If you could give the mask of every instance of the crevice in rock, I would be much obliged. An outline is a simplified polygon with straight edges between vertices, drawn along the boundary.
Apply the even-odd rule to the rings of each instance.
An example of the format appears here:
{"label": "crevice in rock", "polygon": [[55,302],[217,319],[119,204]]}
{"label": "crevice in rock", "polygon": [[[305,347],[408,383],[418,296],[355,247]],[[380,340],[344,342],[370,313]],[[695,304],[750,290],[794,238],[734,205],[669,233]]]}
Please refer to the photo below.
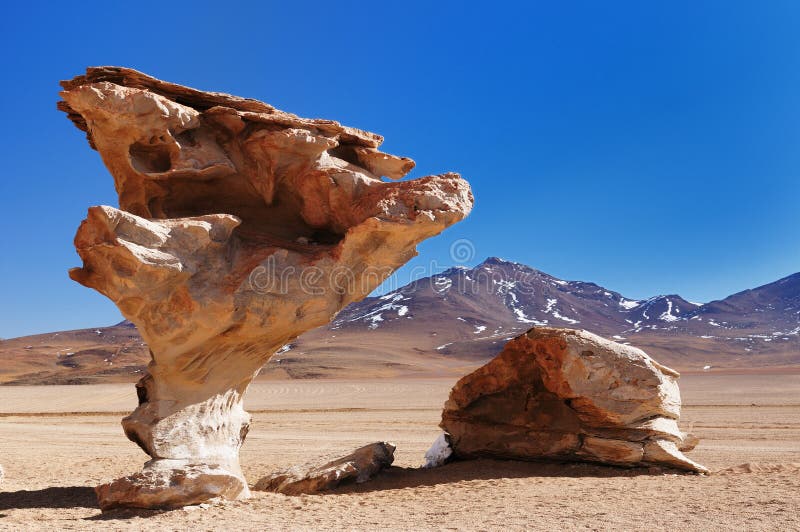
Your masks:
{"label": "crevice in rock", "polygon": [[129,151],[131,163],[134,168],[140,172],[147,174],[167,172],[171,167],[171,157],[169,147],[164,144],[149,144],[140,142],[136,142],[130,146]]}

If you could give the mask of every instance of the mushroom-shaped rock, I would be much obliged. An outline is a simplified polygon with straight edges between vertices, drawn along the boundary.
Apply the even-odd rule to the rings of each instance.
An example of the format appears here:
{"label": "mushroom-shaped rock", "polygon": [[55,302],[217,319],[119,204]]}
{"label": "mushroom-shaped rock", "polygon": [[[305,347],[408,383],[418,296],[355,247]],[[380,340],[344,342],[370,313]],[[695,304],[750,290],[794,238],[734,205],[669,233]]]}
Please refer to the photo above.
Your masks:
{"label": "mushroom-shaped rock", "polygon": [[452,173],[399,182],[383,182],[381,175],[397,179],[414,166],[412,160],[379,153],[380,136],[331,121],[300,118],[258,101],[178,86],[123,67],[99,67],[64,83],[59,106],[86,135],[114,177],[120,207],[91,207],[74,240],[84,267],[71,270],[71,278],[108,296],[138,329],[149,346],[152,358],[146,375],[137,384],[139,407],[122,421],[126,435],[152,457],[143,472],[97,489],[102,507],[143,507],[191,505],[213,497],[238,498],[247,496],[248,489],[239,467],[238,452],[250,424],[241,402],[250,381],[275,351],[302,333],[328,323],[341,308],[366,296],[397,268],[416,255],[416,245],[464,218],[473,206],[469,184]]}
{"label": "mushroom-shaped rock", "polygon": [[501,353],[487,364],[459,380],[452,390],[443,412],[441,426],[448,434],[456,458],[470,458],[482,456],[529,460],[585,460],[625,466],[656,464],[696,472],[708,472],[705,468],[685,457],[680,450],[692,448],[697,439],[687,437],[678,428],[681,401],[677,383],[678,373],[659,364],[638,348],[608,341],[587,331],[536,327],[507,343]]}
{"label": "mushroom-shaped rock", "polygon": [[310,494],[334,489],[343,483],[354,481],[358,483],[366,482],[393,463],[395,446],[387,442],[376,442],[359,448],[349,455],[339,458],[317,460],[306,464],[275,472],[259,480],[255,486],[255,490],[276,492],[288,495]]}

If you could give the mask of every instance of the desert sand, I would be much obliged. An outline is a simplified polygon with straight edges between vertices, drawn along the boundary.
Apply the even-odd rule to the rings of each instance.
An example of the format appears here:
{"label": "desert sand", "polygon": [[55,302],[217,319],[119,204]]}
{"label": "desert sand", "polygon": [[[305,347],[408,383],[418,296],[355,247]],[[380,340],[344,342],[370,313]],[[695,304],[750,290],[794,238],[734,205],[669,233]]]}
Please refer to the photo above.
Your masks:
{"label": "desert sand", "polygon": [[314,380],[258,382],[252,385],[244,404],[253,415],[253,425],[241,453],[243,469],[251,485],[267,472],[326,453],[346,454],[361,445],[382,439],[397,444],[395,465],[386,473],[371,482],[322,495],[292,496],[255,492],[251,500],[170,511],[117,511],[101,515],[91,486],[137,470],[148,457],[123,437],[119,418],[137,406],[132,384],[68,386],[0,386],[0,459],[7,476],[0,488],[0,529],[157,529],[161,530],[280,529],[458,529],[479,530],[502,529],[800,529],[800,374],[686,375],[680,381],[684,402],[681,427],[700,436],[702,442],[689,456],[713,470],[708,477],[657,469],[624,469],[584,464],[553,464],[484,460],[455,463],[434,470],[420,470],[424,452],[439,433],[440,409],[455,379]]}

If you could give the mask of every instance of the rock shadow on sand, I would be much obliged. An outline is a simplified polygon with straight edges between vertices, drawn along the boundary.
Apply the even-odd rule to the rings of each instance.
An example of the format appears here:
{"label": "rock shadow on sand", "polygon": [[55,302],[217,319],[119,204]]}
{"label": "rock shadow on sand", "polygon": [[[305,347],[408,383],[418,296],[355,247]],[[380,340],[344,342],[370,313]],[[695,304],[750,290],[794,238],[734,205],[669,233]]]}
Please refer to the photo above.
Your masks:
{"label": "rock shadow on sand", "polygon": [[24,490],[4,492],[0,492],[0,524],[3,517],[8,516],[2,511],[10,510],[46,508],[53,509],[87,508],[99,510],[97,514],[83,518],[87,521],[121,520],[142,517],[147,517],[161,513],[168,510],[124,509],[101,513],[94,488],[85,486],[70,486],[68,487],[50,487],[38,490]]}
{"label": "rock shadow on sand", "polygon": [[436,468],[412,468],[390,467],[368,482],[361,484],[347,484],[335,490],[319,493],[320,495],[358,493],[461,483],[476,480],[495,480],[539,477],[544,478],[605,478],[672,475],[693,475],[693,473],[659,467],[644,467],[628,468],[580,462],[545,462],[481,459],[452,462]]}
{"label": "rock shadow on sand", "polygon": [[67,487],[50,487],[38,490],[25,490],[5,492],[0,492],[0,511],[18,509],[51,508],[73,508],[77,507],[90,508],[99,508],[96,496],[93,488],[82,486],[71,486]]}

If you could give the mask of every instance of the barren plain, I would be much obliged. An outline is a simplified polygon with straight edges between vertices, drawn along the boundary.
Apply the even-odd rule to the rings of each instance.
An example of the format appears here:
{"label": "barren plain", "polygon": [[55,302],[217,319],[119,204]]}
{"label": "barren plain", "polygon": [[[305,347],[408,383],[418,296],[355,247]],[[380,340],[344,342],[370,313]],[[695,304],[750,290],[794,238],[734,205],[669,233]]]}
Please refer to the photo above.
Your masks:
{"label": "barren plain", "polygon": [[249,500],[169,511],[120,511],[100,514],[92,488],[95,484],[137,471],[147,457],[121,433],[120,418],[135,407],[136,397],[132,384],[0,387],[0,461],[7,475],[0,487],[0,529],[222,530],[393,529],[435,530],[606,529],[800,529],[800,373],[686,374],[680,381],[684,404],[681,426],[701,437],[701,443],[689,456],[712,469],[710,476],[687,475],[659,469],[623,469],[586,464],[560,464],[483,460],[455,463],[433,470],[418,469],[425,451],[437,435],[442,404],[456,379],[301,380],[253,383],[244,405],[253,415],[252,429],[242,450],[242,464],[251,486],[265,473],[324,454],[348,452],[371,441],[386,440],[396,443],[395,466],[374,481],[315,496],[288,496],[257,492]]}

